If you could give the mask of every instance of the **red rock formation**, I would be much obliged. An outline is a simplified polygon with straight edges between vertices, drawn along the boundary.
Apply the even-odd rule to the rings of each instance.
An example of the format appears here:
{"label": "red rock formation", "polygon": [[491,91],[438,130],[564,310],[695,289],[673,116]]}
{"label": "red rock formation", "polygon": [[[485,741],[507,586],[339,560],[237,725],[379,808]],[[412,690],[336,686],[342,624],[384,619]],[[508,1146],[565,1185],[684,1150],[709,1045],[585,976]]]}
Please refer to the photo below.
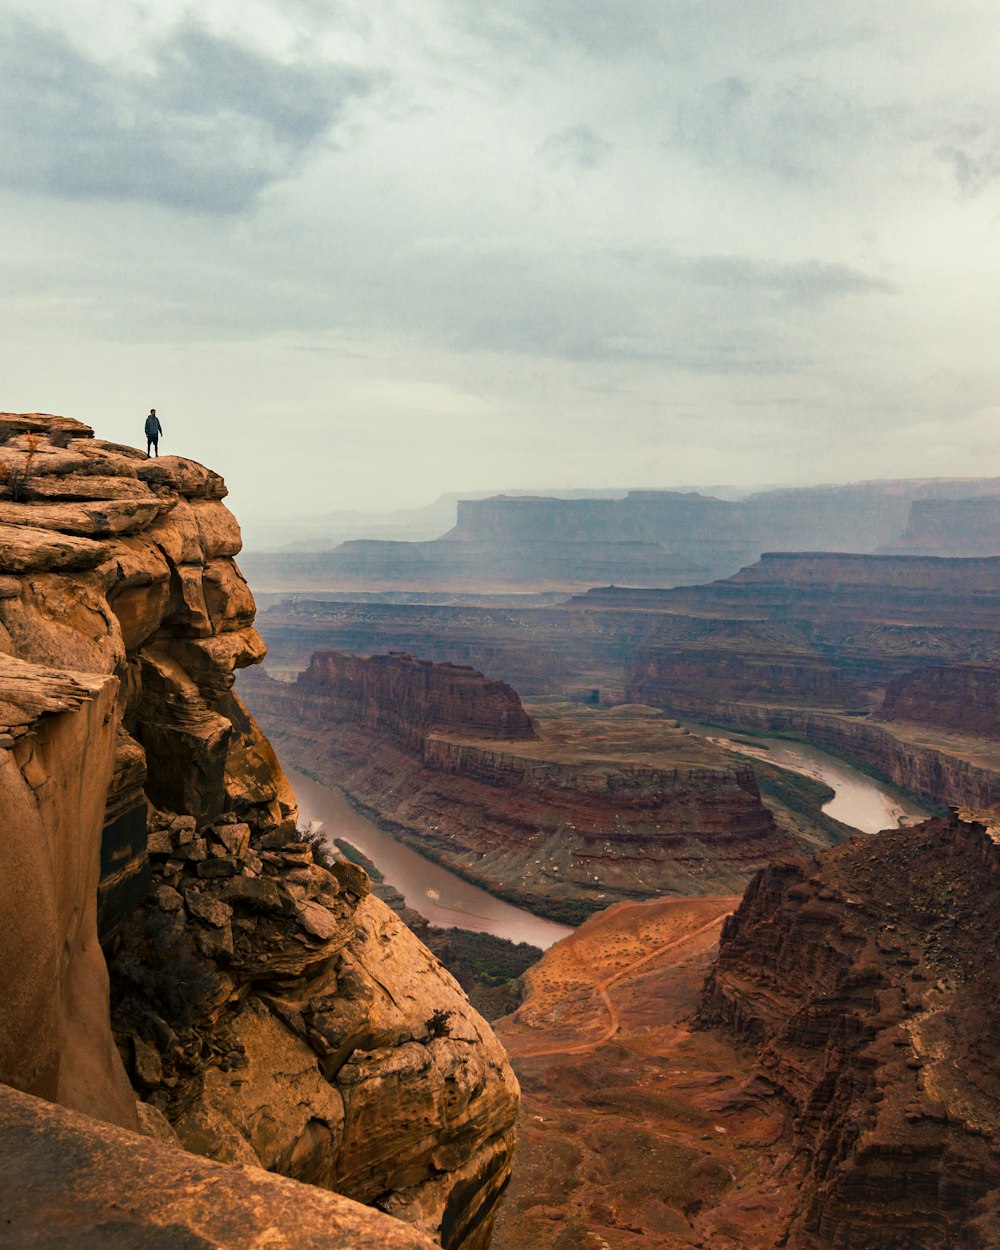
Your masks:
{"label": "red rock formation", "polygon": [[343,708],[344,717],[375,732],[388,732],[422,751],[431,732],[457,729],[467,736],[516,740],[534,738],[534,728],[514,689],[502,682],[492,680],[468,666],[437,664],[399,652],[367,659],[337,652],[314,653],[308,668],[297,680],[305,693],[314,691]]}
{"label": "red rock formation", "polygon": [[757,700],[771,704],[826,708],[863,709],[864,704],[859,692],[846,680],[844,674],[822,656],[801,651],[786,651],[766,644],[758,654],[751,653],[752,639],[745,636],[740,643],[741,649],[700,645],[664,648],[643,652],[630,666],[629,676],[633,693],[645,701],[669,708],[675,713],[697,713],[712,701],[751,702]]}
{"label": "red rock formation", "polygon": [[793,1107],[802,1170],[799,1197],[784,1243],[792,1250],[887,1249],[935,1250],[942,1245],[987,1250],[1000,1236],[995,1194],[1000,1184],[1000,1159],[991,1141],[1000,1108],[1000,1040],[994,1007],[1000,990],[1000,956],[995,919],[1000,903],[1000,837],[981,823],[956,817],[848,842],[814,859],[779,861],[754,880],[735,916],[725,926],[717,962],[706,985],[701,1022],[728,1030],[757,1048],[758,1074]]}

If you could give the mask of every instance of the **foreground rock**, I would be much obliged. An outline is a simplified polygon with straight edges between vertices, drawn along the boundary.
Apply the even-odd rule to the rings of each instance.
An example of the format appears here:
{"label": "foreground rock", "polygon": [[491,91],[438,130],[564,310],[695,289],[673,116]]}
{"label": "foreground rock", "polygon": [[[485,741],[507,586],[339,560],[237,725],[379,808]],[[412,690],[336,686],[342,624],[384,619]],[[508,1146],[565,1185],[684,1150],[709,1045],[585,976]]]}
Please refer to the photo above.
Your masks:
{"label": "foreground rock", "polygon": [[71,1243],[80,1250],[107,1250],[108,1245],[178,1250],[212,1246],[214,1250],[239,1250],[261,1243],[278,1250],[433,1250],[435,1242],[410,1228],[341,1197],[251,1168],[220,1166],[0,1086],[0,1163],[4,1176],[3,1218],[0,1222],[0,1247],[13,1250],[28,1246],[53,1247]]}
{"label": "foreground rock", "polygon": [[570,704],[534,704],[530,720],[512,688],[465,667],[422,662],[400,654],[362,658],[321,652],[293,684],[255,675],[242,690],[266,724],[288,759],[345,790],[356,803],[405,842],[493,892],[555,919],[575,922],[619,899],[739,890],[772,856],[794,852],[801,844],[777,824],[761,800],[752,767],[735,756],[699,740],[647,708],[618,708],[606,713]]}
{"label": "foreground rock", "polygon": [[[322,866],[296,837],[294,798],[268,741],[233,692],[235,670],[260,661],[266,649],[253,627],[254,601],[232,558],[240,549],[239,526],[221,502],[227,491],[219,475],[180,456],[148,460],[138,451],[94,439],[89,428],[66,418],[0,413],[0,789],[7,830],[0,852],[0,947],[8,989],[0,1014],[0,1081],[130,1128],[137,1106],[114,1042],[121,1047],[145,1125],[212,1159],[256,1164],[376,1203],[436,1235],[445,1247],[482,1250],[508,1173],[518,1089],[493,1034],[430,954],[369,894],[366,876],[349,864]],[[115,1035],[108,1014],[108,979],[98,935],[111,958]]]}

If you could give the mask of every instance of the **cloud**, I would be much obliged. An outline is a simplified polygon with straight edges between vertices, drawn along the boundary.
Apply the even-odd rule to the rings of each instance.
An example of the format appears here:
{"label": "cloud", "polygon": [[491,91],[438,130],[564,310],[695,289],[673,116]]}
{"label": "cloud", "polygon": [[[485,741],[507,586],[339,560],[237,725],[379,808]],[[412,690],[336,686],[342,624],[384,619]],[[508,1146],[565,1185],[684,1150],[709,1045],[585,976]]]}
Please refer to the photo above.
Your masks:
{"label": "cloud", "polygon": [[540,155],[554,168],[569,166],[584,171],[594,170],[602,165],[612,151],[612,145],[602,138],[587,125],[580,123],[549,135],[539,148]]}
{"label": "cloud", "polygon": [[662,247],[536,246],[501,243],[479,245],[443,240],[412,255],[392,273],[393,288],[402,296],[397,308],[425,338],[463,352],[488,351],[575,362],[655,361],[666,367],[702,374],[787,373],[810,367],[816,345],[802,342],[803,313],[819,316],[839,303],[894,293],[892,283],[849,265],[808,258],[792,262],[734,254],[684,255]]}
{"label": "cloud", "polygon": [[791,263],[762,262],[751,258],[728,255],[706,255],[687,262],[685,267],[692,280],[700,284],[738,290],[772,292],[799,306],[845,296],[895,292],[896,288],[893,283],[843,264],[824,262],[814,259]]}
{"label": "cloud", "polygon": [[78,51],[64,35],[23,21],[12,23],[0,46],[0,178],[7,187],[61,197],[148,201],[212,213],[238,213],[248,208],[263,189],[290,176],[344,115],[349,104],[374,90],[377,74],[338,66],[278,62],[234,40],[215,35],[192,23],[183,24],[151,49],[150,70],[110,67]]}
{"label": "cloud", "polygon": [[879,132],[896,127],[900,120],[899,111],[866,106],[818,79],[801,77],[760,83],[743,76],[728,76],[697,88],[678,104],[674,128],[664,146],[686,150],[705,164],[741,171],[767,172],[789,181],[827,179],[836,172],[836,167],[864,148]]}

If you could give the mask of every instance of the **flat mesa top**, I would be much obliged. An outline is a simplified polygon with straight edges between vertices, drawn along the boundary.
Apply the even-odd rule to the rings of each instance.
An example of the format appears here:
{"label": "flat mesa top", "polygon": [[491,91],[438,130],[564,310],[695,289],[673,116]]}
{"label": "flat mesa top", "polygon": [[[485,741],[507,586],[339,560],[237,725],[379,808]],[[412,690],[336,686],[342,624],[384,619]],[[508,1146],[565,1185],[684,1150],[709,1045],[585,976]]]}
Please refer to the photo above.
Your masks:
{"label": "flat mesa top", "polygon": [[547,761],[597,771],[608,768],[697,769],[725,769],[748,766],[745,759],[692,734],[652,709],[637,705],[624,705],[613,708],[595,708],[569,702],[524,702],[524,707],[534,722],[538,739],[517,741],[466,736],[458,732],[436,731],[430,736],[458,744],[467,743],[485,751],[494,748],[506,754],[536,761]]}

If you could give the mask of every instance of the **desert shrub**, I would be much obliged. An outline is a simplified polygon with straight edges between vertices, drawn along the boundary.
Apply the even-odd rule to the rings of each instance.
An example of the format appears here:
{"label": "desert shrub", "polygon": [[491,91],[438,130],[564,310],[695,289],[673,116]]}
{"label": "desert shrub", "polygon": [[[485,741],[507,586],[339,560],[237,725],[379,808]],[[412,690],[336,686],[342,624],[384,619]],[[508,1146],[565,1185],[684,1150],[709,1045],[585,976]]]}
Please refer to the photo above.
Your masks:
{"label": "desert shrub", "polygon": [[332,846],[322,834],[299,830],[299,839],[308,844],[311,848],[314,862],[328,871],[331,871],[338,858]]}

